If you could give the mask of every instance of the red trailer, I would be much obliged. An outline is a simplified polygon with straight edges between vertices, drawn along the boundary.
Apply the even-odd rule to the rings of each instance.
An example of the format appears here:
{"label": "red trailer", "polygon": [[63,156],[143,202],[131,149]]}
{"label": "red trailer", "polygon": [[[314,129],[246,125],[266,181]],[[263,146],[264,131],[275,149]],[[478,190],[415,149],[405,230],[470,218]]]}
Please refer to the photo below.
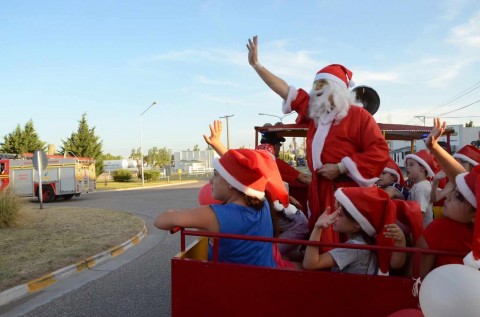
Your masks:
{"label": "red trailer", "polygon": [[[403,309],[418,309],[418,302],[416,280],[411,277],[389,276],[378,276],[342,273],[336,273],[329,271],[310,271],[286,269],[275,269],[263,267],[217,262],[218,239],[227,238],[335,247],[357,248],[383,250],[392,248],[361,245],[323,244],[316,242],[245,236],[181,230],[181,251],[171,261],[172,289],[172,316],[313,316],[355,316],[384,317]],[[395,248],[396,251],[413,252],[414,264],[413,276],[418,276],[420,254],[426,250],[412,248]],[[214,242],[213,260],[207,261],[208,237]],[[186,248],[185,243],[185,236],[202,236]],[[446,252],[428,250],[426,253],[447,254]],[[173,232],[181,229],[177,228]]]}

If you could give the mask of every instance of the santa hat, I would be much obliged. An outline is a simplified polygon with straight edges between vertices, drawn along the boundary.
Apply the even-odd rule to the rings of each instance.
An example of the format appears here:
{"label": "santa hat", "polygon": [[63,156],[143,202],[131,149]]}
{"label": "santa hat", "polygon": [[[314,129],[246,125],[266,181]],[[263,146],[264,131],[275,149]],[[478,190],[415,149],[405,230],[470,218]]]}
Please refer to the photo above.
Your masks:
{"label": "santa hat", "polygon": [[396,207],[396,211],[397,223],[400,227],[404,227],[408,229],[407,233],[411,233],[413,241],[412,241],[414,246],[422,234],[423,230],[423,215],[419,203],[416,201],[412,201],[398,200],[396,199],[391,201],[393,201]]}
{"label": "santa hat", "polygon": [[405,161],[408,159],[412,159],[416,161],[426,169],[428,178],[429,177],[434,177],[436,172],[439,170],[439,166],[435,159],[433,155],[431,154],[426,150],[421,150],[413,154],[409,154],[405,156]]}
{"label": "santa hat", "polygon": [[212,192],[212,188],[210,183],[206,183],[200,190],[198,196],[198,201],[200,205],[222,204],[225,202],[213,198]]}
{"label": "santa hat", "polygon": [[387,163],[387,164],[383,171],[386,172],[390,173],[396,177],[397,178],[396,182],[397,182],[404,187],[406,186],[402,172],[399,167],[394,160],[390,157],[388,162]]}
{"label": "santa hat", "polygon": [[270,197],[273,201],[278,199],[286,208],[289,203],[289,197],[284,185],[277,166],[275,160],[272,159],[271,154],[261,150],[261,151],[245,149],[228,150],[221,158],[213,160],[213,165],[216,171],[233,187],[249,196],[255,197],[259,199],[264,199],[266,189],[272,197]]}
{"label": "santa hat", "polygon": [[266,151],[272,155],[275,160],[275,150],[273,145],[272,144],[264,143],[265,144],[261,144],[256,147],[255,150],[262,150]]}
{"label": "santa hat", "polygon": [[[376,239],[376,245],[381,246],[389,246],[393,247],[395,243],[393,239],[385,237],[383,233],[385,224],[391,224],[396,222],[395,206],[387,193],[383,190],[377,187],[348,187],[346,188],[340,188],[336,190],[334,195],[337,200],[359,224],[365,233]],[[388,274],[389,267],[392,251],[377,251],[379,270],[379,274],[383,275]]]}
{"label": "santa hat", "polygon": [[469,173],[464,173],[457,175],[455,180],[457,185],[457,189],[465,198],[476,210],[474,233],[472,247],[472,251],[464,259],[464,264],[475,268],[480,270],[480,217],[478,216],[479,208],[477,203],[480,198],[480,165],[476,165]]}
{"label": "santa hat", "polygon": [[353,73],[344,66],[337,64],[333,64],[328,66],[327,66],[317,72],[314,81],[322,79],[327,79],[332,80],[338,83],[346,85],[347,88],[354,87],[355,83],[351,80]]}
{"label": "santa hat", "polygon": [[480,160],[480,150],[475,147],[471,145],[467,145],[463,147],[460,150],[453,154],[453,157],[469,163],[473,166],[477,166],[479,164]]}

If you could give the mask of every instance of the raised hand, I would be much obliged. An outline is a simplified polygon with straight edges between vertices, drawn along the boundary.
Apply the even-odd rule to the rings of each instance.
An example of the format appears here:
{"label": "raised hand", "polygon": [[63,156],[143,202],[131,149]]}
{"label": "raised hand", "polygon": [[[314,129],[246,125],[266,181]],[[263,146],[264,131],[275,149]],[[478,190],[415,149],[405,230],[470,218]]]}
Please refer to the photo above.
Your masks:
{"label": "raised hand", "polygon": [[441,123],[440,118],[434,118],[434,124],[432,129],[430,133],[425,142],[426,145],[429,150],[433,150],[431,149],[438,144],[438,141],[441,136],[444,132],[446,128],[446,122]]}
{"label": "raised hand", "polygon": [[209,125],[210,131],[211,132],[210,136],[204,135],[203,136],[207,144],[211,145],[213,147],[221,143],[222,124],[222,120],[215,120],[214,123]]}
{"label": "raised hand", "polygon": [[326,207],[328,208],[322,213],[318,219],[315,224],[315,227],[319,229],[326,228],[335,222],[339,213],[341,209],[341,207],[337,208],[334,212],[330,213],[330,207]]}
{"label": "raised hand", "polygon": [[246,44],[249,53],[248,54],[248,60],[250,65],[254,67],[257,65],[258,65],[258,49],[257,51],[258,43],[258,37],[254,35],[253,40],[249,38],[247,45]]}

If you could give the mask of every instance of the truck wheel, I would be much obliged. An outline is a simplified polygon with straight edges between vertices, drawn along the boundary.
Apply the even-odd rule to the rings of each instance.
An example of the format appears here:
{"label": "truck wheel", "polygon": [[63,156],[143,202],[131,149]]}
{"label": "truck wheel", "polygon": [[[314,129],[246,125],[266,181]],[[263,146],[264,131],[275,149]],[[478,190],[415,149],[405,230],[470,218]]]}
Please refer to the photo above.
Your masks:
{"label": "truck wheel", "polygon": [[64,195],[62,196],[64,200],[69,200],[75,195],[71,194],[67,194],[69,195]]}
{"label": "truck wheel", "polygon": [[45,186],[42,190],[43,202],[48,203],[52,202],[55,198],[55,194],[51,186]]}

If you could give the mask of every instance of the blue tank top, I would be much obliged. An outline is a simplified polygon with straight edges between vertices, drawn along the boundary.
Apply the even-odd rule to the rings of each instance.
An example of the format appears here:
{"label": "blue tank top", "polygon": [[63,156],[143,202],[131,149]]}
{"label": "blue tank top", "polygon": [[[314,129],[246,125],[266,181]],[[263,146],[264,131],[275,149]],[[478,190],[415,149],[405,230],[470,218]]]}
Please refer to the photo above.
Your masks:
{"label": "blue tank top", "polygon": [[[268,203],[265,202],[261,210],[256,210],[250,207],[247,207],[232,203],[223,205],[211,205],[219,223],[220,227],[220,233],[238,234],[256,236],[273,237],[273,227]],[[254,265],[272,267],[276,267],[273,255],[273,247],[272,243],[221,238],[219,248],[219,261],[224,262]],[[209,260],[211,260],[213,253],[213,245],[209,243]]]}

